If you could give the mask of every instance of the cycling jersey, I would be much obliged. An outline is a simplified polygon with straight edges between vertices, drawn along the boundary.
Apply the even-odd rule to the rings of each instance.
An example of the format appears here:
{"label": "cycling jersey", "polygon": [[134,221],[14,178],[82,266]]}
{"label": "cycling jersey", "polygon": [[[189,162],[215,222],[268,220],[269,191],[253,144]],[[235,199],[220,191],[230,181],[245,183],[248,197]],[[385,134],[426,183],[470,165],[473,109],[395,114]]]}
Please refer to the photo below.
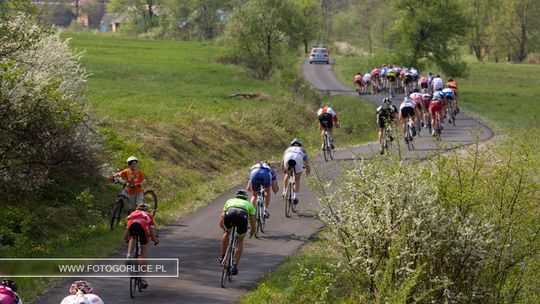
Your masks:
{"label": "cycling jersey", "polygon": [[378,77],[380,75],[381,71],[381,70],[376,68],[371,71],[371,76],[374,77]]}
{"label": "cycling jersey", "polygon": [[150,238],[150,233],[149,228],[151,227],[155,227],[155,224],[153,215],[146,211],[141,210],[137,210],[133,212],[127,217],[128,221],[127,225],[128,229],[129,229],[132,224],[137,224],[141,226],[145,233],[146,239]]}
{"label": "cycling jersey", "polygon": [[363,79],[362,75],[358,74],[354,77],[355,82],[362,81],[363,81]]}
{"label": "cycling jersey", "polygon": [[396,73],[394,69],[389,69],[387,73],[387,77],[390,78],[394,78],[395,80],[396,74]]}
{"label": "cycling jersey", "polygon": [[402,102],[400,106],[400,110],[404,108],[409,107],[414,109],[416,106],[415,101],[414,103],[411,99],[411,101],[406,101]]}
{"label": "cycling jersey", "polygon": [[371,81],[371,75],[370,73],[366,73],[365,75],[364,73],[363,80],[363,81],[367,83]]}
{"label": "cycling jersey", "polygon": [[223,211],[227,211],[230,208],[236,208],[245,210],[249,215],[255,215],[255,209],[253,205],[249,201],[237,198],[234,198],[227,200],[223,208]]}
{"label": "cycling jersey", "polygon": [[104,303],[100,297],[94,294],[85,294],[83,295],[71,295],[66,297],[62,300],[61,304],[102,304]]}
{"label": "cycling jersey", "polygon": [[432,80],[433,90],[436,91],[437,91],[443,88],[443,83],[444,83],[442,78],[441,77],[437,77]]}
{"label": "cycling jersey", "polygon": [[252,191],[260,191],[261,187],[265,188],[269,188],[272,182],[276,180],[276,175],[270,166],[266,163],[261,162],[251,167],[250,179],[251,187]]}
{"label": "cycling jersey", "polygon": [[426,76],[422,76],[421,78],[420,76],[419,83],[424,84],[424,83],[427,84],[428,82],[428,78]]}
{"label": "cycling jersey", "polygon": [[144,191],[142,187],[130,187],[129,185],[134,185],[139,184],[139,185],[145,181],[145,179],[142,171],[138,170],[133,171],[129,168],[126,168],[120,172],[120,177],[121,177],[129,184],[125,188],[126,192],[130,194],[136,194],[143,193]]}
{"label": "cycling jersey", "polygon": [[422,103],[422,94],[417,92],[410,94],[410,97],[414,103],[415,103],[417,107],[421,107]]}
{"label": "cycling jersey", "polygon": [[379,106],[376,110],[376,112],[379,117],[378,125],[381,129],[385,128],[386,123],[392,121],[394,117],[394,115],[398,112],[397,108],[393,105],[390,105],[386,110],[383,106]]}
{"label": "cycling jersey", "polygon": [[334,110],[330,107],[323,107],[325,108],[320,108],[317,112],[320,122],[322,120],[320,119],[326,120],[326,117],[330,117],[329,115],[331,115],[331,119],[330,126],[327,127],[332,128],[333,124],[331,123],[337,123],[338,119],[337,115]]}
{"label": "cycling jersey", "polygon": [[414,76],[418,76],[418,72],[415,68],[411,68],[410,71],[411,74],[414,78]]}
{"label": "cycling jersey", "polygon": [[444,97],[448,98],[449,99],[453,99],[454,97],[454,93],[453,89],[449,88],[444,88],[442,91]]}
{"label": "cycling jersey", "polygon": [[448,87],[452,88],[456,88],[457,90],[457,85],[455,81],[452,81],[447,83]]}
{"label": "cycling jersey", "polygon": [[294,160],[295,165],[294,169],[296,173],[302,173],[304,169],[303,163],[307,161],[309,161],[309,159],[308,155],[306,151],[303,147],[299,147],[293,146],[286,149],[283,156],[283,163],[288,165],[290,160]]}

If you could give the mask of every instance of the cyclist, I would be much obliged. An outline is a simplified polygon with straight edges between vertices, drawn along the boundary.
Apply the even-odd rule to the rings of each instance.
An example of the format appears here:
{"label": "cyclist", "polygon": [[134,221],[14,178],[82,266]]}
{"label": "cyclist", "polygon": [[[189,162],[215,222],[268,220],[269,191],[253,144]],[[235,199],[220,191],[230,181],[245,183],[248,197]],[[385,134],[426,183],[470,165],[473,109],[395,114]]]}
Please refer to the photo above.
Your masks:
{"label": "cyclist", "polygon": [[431,115],[432,119],[432,128],[433,126],[432,135],[436,137],[437,133],[436,130],[442,130],[442,125],[439,124],[442,123],[442,118],[443,102],[441,97],[439,91],[438,91],[433,94],[433,97],[430,104],[429,111]]}
{"label": "cyclist", "polygon": [[418,87],[419,74],[418,71],[415,67],[411,67],[410,70],[411,76],[412,74],[413,85],[414,87]]}
{"label": "cyclist", "polygon": [[264,216],[267,218],[271,217],[268,209],[270,202],[271,195],[270,186],[275,194],[279,189],[277,184],[277,180],[276,175],[270,164],[266,161],[262,161],[252,166],[251,169],[250,178],[247,185],[247,190],[251,191],[252,195],[250,200],[254,207],[256,202],[261,186],[264,188],[265,196]]}
{"label": "cyclist", "polygon": [[[409,97],[416,104],[415,111],[415,117],[417,117],[421,124],[421,126],[424,126],[424,122],[423,118],[422,113],[423,108],[422,95],[416,87],[413,87],[413,88]],[[418,129],[418,133],[422,132],[420,131],[422,130]]]}
{"label": "cyclist", "polygon": [[[140,258],[148,258],[148,251],[147,247],[148,239],[151,238],[155,245],[159,244],[160,240],[156,233],[154,218],[152,214],[148,211],[148,207],[144,202],[137,206],[137,210],[131,213],[127,218],[128,220],[124,236],[124,238],[128,243],[128,249],[127,258],[131,258],[136,246],[136,242],[134,237],[138,235],[141,246],[141,253]],[[142,288],[146,288],[148,284],[145,280],[141,280]]]}
{"label": "cyclist", "polygon": [[432,97],[427,88],[423,88],[421,96],[422,104],[423,120],[425,124],[424,126],[427,128],[428,127],[427,125],[429,118],[429,109]]}
{"label": "cyclist", "polygon": [[392,67],[388,69],[386,75],[389,87],[389,91],[390,91],[392,97],[394,97],[396,92],[396,85],[397,75],[396,70]]}
{"label": "cyclist", "polygon": [[20,297],[17,292],[18,288],[14,281],[10,280],[2,280],[0,283],[0,304],[23,304],[23,303]]}
{"label": "cyclist", "polygon": [[442,90],[444,82],[440,75],[438,73],[433,79],[431,83],[432,92],[433,92],[437,91]]}
{"label": "cyclist", "polygon": [[380,90],[380,81],[379,77],[381,73],[381,70],[378,68],[376,67],[375,66],[371,72],[371,78],[373,89],[373,94],[378,93]]}
{"label": "cyclist", "polygon": [[113,181],[115,177],[120,177],[125,180],[127,184],[123,191],[126,196],[130,202],[130,211],[134,211],[137,205],[143,202],[143,195],[144,191],[143,186],[146,181],[144,175],[142,171],[138,169],[138,159],[134,156],[130,156],[127,161],[128,168],[116,173],[109,177],[109,181]]}
{"label": "cyclist", "polygon": [[412,119],[413,123],[412,128],[413,136],[415,135],[416,129],[415,131],[416,121],[415,115],[416,113],[416,105],[411,98],[407,97],[406,96],[400,106],[399,118],[402,123],[402,127],[404,136],[406,143],[408,139],[406,132],[406,126],[409,117]]}
{"label": "cyclist", "polygon": [[425,75],[420,77],[418,82],[420,86],[421,90],[428,89],[428,85],[429,81],[427,75],[426,77]]}
{"label": "cyclist", "polygon": [[248,228],[248,220],[249,218],[250,230],[250,235],[254,235],[256,227],[255,214],[255,209],[251,203],[247,201],[248,197],[248,193],[244,190],[240,190],[236,193],[235,198],[227,200],[222,211],[219,225],[225,231],[221,239],[221,254],[219,258],[219,262],[222,263],[226,252],[229,239],[233,226],[238,227],[236,232],[238,237],[236,245],[233,266],[231,270],[233,275],[238,275],[238,265],[243,249],[243,240]]}
{"label": "cyclist", "polygon": [[360,94],[364,94],[364,89],[365,85],[363,80],[363,76],[359,71],[354,77],[354,84],[356,88],[356,91]]}
{"label": "cyclist", "polygon": [[371,74],[368,72],[366,72],[363,76],[363,81],[365,85],[366,89],[366,95],[370,90],[371,94],[374,94],[373,89],[373,87],[371,83]]}
{"label": "cyclist", "polygon": [[324,149],[324,135],[325,129],[329,129],[328,130],[330,134],[331,148],[334,149],[333,136],[333,127],[335,123],[337,129],[340,127],[340,122],[338,116],[329,103],[327,106],[320,108],[317,112],[319,124],[321,132],[322,149]]}
{"label": "cyclist", "polygon": [[452,89],[454,92],[454,101],[456,106],[456,110],[458,114],[459,113],[458,100],[458,92],[457,83],[451,78],[449,78],[447,83],[447,87]]}
{"label": "cyclist", "polygon": [[84,281],[75,281],[71,286],[69,290],[70,295],[66,297],[62,300],[61,304],[104,304],[103,300],[98,296],[92,293],[93,288],[90,282]]}
{"label": "cyclist", "polygon": [[304,167],[305,167],[307,174],[310,174],[310,170],[309,157],[300,140],[294,139],[290,144],[290,146],[285,151],[280,165],[283,170],[285,174],[284,179],[284,185],[283,192],[282,196],[285,197],[285,193],[291,174],[292,166],[294,166],[295,174],[295,189],[293,189],[293,203],[298,205],[299,197],[300,180]]}
{"label": "cyclist", "polygon": [[[381,145],[381,155],[384,151],[383,144],[384,146],[383,140],[383,136],[386,126],[396,120],[397,109],[391,102],[390,98],[384,98],[383,105],[378,107],[376,111],[377,117],[377,125],[379,129],[379,141]],[[389,139],[392,140],[392,138]]]}

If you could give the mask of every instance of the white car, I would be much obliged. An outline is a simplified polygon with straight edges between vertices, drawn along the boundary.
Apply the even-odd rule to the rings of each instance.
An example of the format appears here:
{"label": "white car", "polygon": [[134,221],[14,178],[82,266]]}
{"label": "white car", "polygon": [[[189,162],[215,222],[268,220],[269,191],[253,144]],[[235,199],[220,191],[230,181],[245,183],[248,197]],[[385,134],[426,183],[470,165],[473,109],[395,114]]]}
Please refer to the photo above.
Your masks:
{"label": "white car", "polygon": [[311,64],[314,62],[323,62],[327,64],[329,64],[330,60],[329,53],[326,47],[324,46],[314,46],[311,51],[309,57],[309,63]]}

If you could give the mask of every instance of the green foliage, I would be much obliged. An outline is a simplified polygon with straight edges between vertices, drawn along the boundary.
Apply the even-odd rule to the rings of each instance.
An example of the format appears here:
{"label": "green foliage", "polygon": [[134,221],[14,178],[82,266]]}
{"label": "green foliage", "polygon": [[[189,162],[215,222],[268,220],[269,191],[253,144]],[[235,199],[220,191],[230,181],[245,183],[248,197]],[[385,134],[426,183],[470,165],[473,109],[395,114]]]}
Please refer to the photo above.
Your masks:
{"label": "green foliage", "polygon": [[419,59],[426,58],[433,62],[447,75],[456,76],[465,75],[465,65],[459,58],[459,50],[462,34],[469,30],[470,24],[463,11],[463,6],[454,1],[435,1],[395,0],[391,2],[396,11],[397,17],[393,29],[393,34],[397,41],[397,45],[394,49],[400,63],[406,66],[421,67]]}
{"label": "green foliage", "polygon": [[157,10],[161,3],[161,0],[111,0],[108,5],[108,11],[125,16],[130,16],[128,21],[136,32],[146,32],[158,25],[159,21],[159,15],[157,14]]}

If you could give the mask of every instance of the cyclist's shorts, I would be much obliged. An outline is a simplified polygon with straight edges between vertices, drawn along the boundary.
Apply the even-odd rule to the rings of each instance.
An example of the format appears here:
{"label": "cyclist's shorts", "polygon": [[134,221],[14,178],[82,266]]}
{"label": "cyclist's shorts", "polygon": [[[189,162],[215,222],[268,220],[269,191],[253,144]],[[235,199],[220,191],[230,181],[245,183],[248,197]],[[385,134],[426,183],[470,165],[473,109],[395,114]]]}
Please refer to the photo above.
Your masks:
{"label": "cyclist's shorts", "polygon": [[364,82],[362,80],[358,80],[354,82],[357,83],[355,84],[361,87],[365,86],[364,85]]}
{"label": "cyclist's shorts", "polygon": [[140,243],[143,245],[147,244],[148,242],[148,233],[143,227],[140,223],[135,222],[131,224],[128,229],[131,236],[139,236]]}
{"label": "cyclist's shorts", "polygon": [[284,155],[284,163],[288,165],[286,166],[289,167],[289,165],[294,165],[294,169],[297,174],[299,174],[303,172],[303,158],[302,154],[298,153],[289,152]]}
{"label": "cyclist's shorts", "polygon": [[413,117],[415,113],[415,109],[412,107],[404,107],[400,110],[401,113],[401,117],[404,119],[409,117]]}
{"label": "cyclist's shorts", "polygon": [[388,75],[387,78],[390,82],[392,82],[396,81],[396,79],[395,75]]}
{"label": "cyclist's shorts", "polygon": [[422,102],[424,110],[425,109],[429,109],[429,108],[431,101],[430,99],[424,99],[423,97]]}
{"label": "cyclist's shorts", "polygon": [[248,221],[248,214],[246,210],[239,208],[231,207],[225,211],[224,218],[224,224],[227,230],[232,229],[233,226],[236,226],[238,235],[241,236],[245,235],[247,231]]}
{"label": "cyclist's shorts", "polygon": [[130,206],[133,208],[143,202],[143,193],[133,194],[128,193],[127,191],[123,190],[123,195],[125,195],[128,199],[130,203]]}
{"label": "cyclist's shorts", "polygon": [[333,128],[333,118],[332,114],[326,113],[322,113],[324,114],[319,115],[318,120],[319,118],[320,125],[322,128],[326,128],[330,129]]}
{"label": "cyclist's shorts", "polygon": [[427,89],[428,87],[428,83],[427,82],[425,83],[420,83],[421,90],[422,89]]}
{"label": "cyclist's shorts", "polygon": [[390,122],[391,120],[384,117],[380,117],[379,120],[378,126],[380,129],[384,129],[389,124],[386,122]]}
{"label": "cyclist's shorts", "polygon": [[442,102],[439,102],[435,103],[431,103],[429,110],[432,116],[436,113],[434,112],[441,112],[443,108],[443,106]]}
{"label": "cyclist's shorts", "polygon": [[414,81],[418,81],[418,75],[414,75],[412,76],[413,80]]}
{"label": "cyclist's shorts", "polygon": [[269,188],[271,186],[272,176],[271,172],[268,170],[263,170],[265,169],[261,170],[256,170],[252,172],[250,177],[251,187],[253,191],[260,191],[261,187],[265,188]]}

